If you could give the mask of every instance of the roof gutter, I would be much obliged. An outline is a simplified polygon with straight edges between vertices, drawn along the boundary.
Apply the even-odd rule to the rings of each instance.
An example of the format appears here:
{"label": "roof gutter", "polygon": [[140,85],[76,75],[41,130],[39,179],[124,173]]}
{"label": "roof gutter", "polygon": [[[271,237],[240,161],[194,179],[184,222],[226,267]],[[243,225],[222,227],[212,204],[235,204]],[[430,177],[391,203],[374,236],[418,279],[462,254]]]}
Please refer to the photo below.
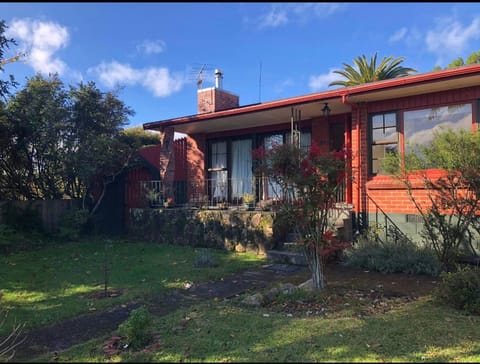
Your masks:
{"label": "roof gutter", "polygon": [[342,103],[348,104],[348,96],[367,93],[373,91],[378,91],[386,89],[442,80],[464,76],[480,72],[480,64],[476,64],[452,69],[402,77],[388,80],[383,80],[345,88],[286,99],[263,103],[250,105],[217,112],[183,117],[151,122],[142,124],[144,129],[163,130],[165,127],[205,120],[213,120],[219,118],[268,110],[313,102],[322,101],[333,98],[342,97]]}

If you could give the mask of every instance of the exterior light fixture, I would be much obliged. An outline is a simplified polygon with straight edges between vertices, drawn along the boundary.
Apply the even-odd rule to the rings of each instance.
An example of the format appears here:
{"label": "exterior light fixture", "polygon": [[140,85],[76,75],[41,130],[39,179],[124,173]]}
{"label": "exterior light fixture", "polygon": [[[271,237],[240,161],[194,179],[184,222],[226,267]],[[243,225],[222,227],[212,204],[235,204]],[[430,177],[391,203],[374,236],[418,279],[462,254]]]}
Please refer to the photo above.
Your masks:
{"label": "exterior light fixture", "polygon": [[331,109],[329,108],[328,103],[325,103],[324,107],[322,109],[324,117],[328,117],[330,113]]}

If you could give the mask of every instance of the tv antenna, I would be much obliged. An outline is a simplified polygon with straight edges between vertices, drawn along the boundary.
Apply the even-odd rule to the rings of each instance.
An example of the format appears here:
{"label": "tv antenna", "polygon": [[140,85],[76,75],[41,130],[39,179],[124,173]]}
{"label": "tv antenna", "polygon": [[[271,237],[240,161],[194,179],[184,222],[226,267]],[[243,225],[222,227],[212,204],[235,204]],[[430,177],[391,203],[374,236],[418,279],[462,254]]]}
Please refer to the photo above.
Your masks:
{"label": "tv antenna", "polygon": [[195,79],[197,86],[197,90],[205,87],[204,83],[207,82],[213,85],[215,80],[215,72],[216,66],[209,64],[196,64],[192,66],[191,74],[191,78]]}

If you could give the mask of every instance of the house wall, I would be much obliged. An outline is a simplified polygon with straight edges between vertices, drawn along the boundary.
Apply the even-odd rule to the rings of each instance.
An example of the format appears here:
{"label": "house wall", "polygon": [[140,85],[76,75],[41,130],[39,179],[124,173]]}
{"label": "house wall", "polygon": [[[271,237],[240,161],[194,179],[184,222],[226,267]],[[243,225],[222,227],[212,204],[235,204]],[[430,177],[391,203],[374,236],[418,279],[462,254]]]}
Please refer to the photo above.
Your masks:
{"label": "house wall", "polygon": [[[387,214],[403,230],[415,240],[419,240],[420,224],[412,219],[410,215],[417,215],[417,210],[407,194],[407,190],[403,184],[392,177],[383,175],[370,176],[368,170],[368,150],[369,146],[368,131],[368,114],[398,110],[403,111],[449,105],[459,103],[473,102],[473,120],[478,121],[477,109],[475,100],[480,99],[480,86],[454,90],[441,92],[361,104],[352,104],[352,134],[351,132],[353,154],[352,158],[353,186],[352,194],[354,209],[359,219],[371,222],[377,220],[381,210]],[[420,183],[413,191],[413,195],[426,206],[428,206],[428,196]],[[474,122],[472,129],[477,130]]]}
{"label": "house wall", "polygon": [[[274,125],[265,126],[204,134],[194,134],[190,135],[185,138],[187,144],[186,151],[187,189],[187,199],[192,197],[191,183],[201,184],[207,177],[206,167],[207,152],[207,141],[211,139],[217,139],[228,138],[238,136],[262,134],[280,131],[290,130],[291,124],[288,122]],[[312,138],[320,147],[323,152],[328,152],[330,149],[330,143],[329,126],[333,123],[338,123],[345,124],[345,120],[349,118],[349,114],[343,114],[339,115],[331,116],[327,119],[322,116],[314,119],[302,120],[298,123],[300,128],[311,128]],[[176,160],[178,164],[181,152],[176,150],[177,155]],[[176,181],[180,179],[179,173],[175,178]],[[207,193],[205,187],[205,194]]]}

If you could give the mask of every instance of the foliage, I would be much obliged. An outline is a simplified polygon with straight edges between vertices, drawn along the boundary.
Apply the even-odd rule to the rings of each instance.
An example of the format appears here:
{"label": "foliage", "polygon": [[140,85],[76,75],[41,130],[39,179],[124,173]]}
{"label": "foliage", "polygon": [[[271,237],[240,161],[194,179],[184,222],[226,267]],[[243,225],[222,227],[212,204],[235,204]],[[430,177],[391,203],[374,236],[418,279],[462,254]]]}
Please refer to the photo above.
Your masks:
{"label": "foliage", "polygon": [[128,343],[134,348],[138,348],[143,346],[149,343],[152,338],[151,327],[152,319],[152,315],[144,305],[131,311],[128,319],[118,326],[118,330],[121,335],[126,336]]}
{"label": "foliage", "polygon": [[295,222],[294,229],[297,235],[301,237],[299,242],[303,247],[312,276],[313,284],[316,289],[322,289],[326,286],[323,271],[325,250],[335,244],[334,234],[328,220],[328,212],[334,205],[338,188],[342,184],[345,177],[345,162],[351,155],[346,149],[339,152],[323,153],[314,142],[307,152],[302,151],[300,147],[294,144],[277,144],[269,152],[261,148],[255,151],[254,155],[257,173],[269,177],[279,185],[281,190],[280,201],[280,209],[287,218]]}
{"label": "foliage", "polygon": [[480,269],[477,267],[466,267],[459,267],[456,272],[444,272],[440,275],[441,281],[437,288],[434,291],[434,297],[440,302],[461,310],[464,310],[472,314],[480,315]]}
{"label": "foliage", "polygon": [[0,171],[0,193],[4,199],[47,199],[82,198],[83,209],[88,209],[92,218],[101,203],[106,189],[129,164],[136,152],[141,146],[159,144],[158,134],[144,131],[139,127],[124,130],[129,118],[134,112],[121,101],[115,92],[101,92],[93,82],[81,83],[77,86],[70,86],[68,91],[56,74],[45,77],[38,74],[28,79],[24,88],[9,98],[4,108],[0,104]]}
{"label": "foliage", "polygon": [[35,233],[42,233],[43,231],[42,223],[39,211],[32,206],[28,205],[23,208],[18,208],[12,204],[8,204],[7,209],[5,215],[5,223],[16,231],[20,231],[24,233],[30,234]]}
{"label": "foliage", "polygon": [[404,57],[394,58],[393,56],[383,57],[379,64],[377,66],[377,53],[370,58],[369,62],[365,55],[359,56],[353,60],[355,67],[343,62],[344,70],[336,70],[332,72],[342,75],[346,80],[339,80],[331,82],[329,86],[337,85],[346,87],[358,85],[376,81],[396,78],[406,76],[418,72],[414,69],[405,67],[399,65],[404,61]]}
{"label": "foliage", "polygon": [[[434,131],[434,138],[431,144],[413,146],[405,156],[402,168],[394,163],[401,160],[399,156],[391,157],[387,164],[390,168],[389,172],[395,175],[406,186],[408,195],[423,219],[423,227],[422,236],[425,244],[433,248],[445,269],[451,268],[458,256],[475,254],[475,249],[472,244],[474,233],[480,234],[480,220],[478,216],[480,212],[480,176],[478,172],[480,168],[480,134],[461,130],[444,129],[440,131]],[[426,201],[414,193],[415,186],[420,182],[427,194]],[[438,169],[440,173],[432,174],[430,169]]]}
{"label": "foliage", "polygon": [[140,126],[136,126],[138,127],[133,127],[125,129],[120,133],[120,140],[124,143],[131,146],[135,150],[140,148],[143,146],[156,145],[160,143],[159,135],[158,132],[153,131],[149,130],[145,130]]}
{"label": "foliage", "polygon": [[346,249],[345,253],[346,257],[344,264],[348,266],[388,273],[425,274],[435,276],[439,274],[441,269],[441,265],[431,248],[419,246],[409,240],[404,238],[395,239],[387,239],[385,242],[375,237],[370,230],[366,230],[358,239],[351,249]]}
{"label": "foliage", "polygon": [[255,199],[255,198],[253,194],[246,193],[242,195],[242,200],[244,204],[249,204],[254,203]]}
{"label": "foliage", "polygon": [[196,254],[195,257],[194,267],[197,268],[205,268],[214,267],[218,266],[218,264],[213,253],[212,253],[211,249],[205,248],[201,248],[203,249],[198,249]]}
{"label": "foliage", "polygon": [[[466,60],[465,60],[461,57],[457,58],[447,65],[444,69],[450,69],[466,65],[470,65],[480,63],[480,51],[475,52],[475,51],[468,56]],[[433,68],[434,72],[436,70],[442,70],[442,68],[438,65]]]}
{"label": "foliage", "polygon": [[[5,32],[7,27],[4,20],[0,20],[0,73],[3,73],[3,66],[13,61],[17,61],[20,57],[17,55],[8,59],[5,58],[5,54],[12,45],[16,45],[16,41],[13,39],[5,37]],[[12,86],[16,86],[17,84],[14,80],[14,78],[11,74],[8,81],[0,80],[0,105],[5,98],[9,93],[9,88]]]}
{"label": "foliage", "polygon": [[64,138],[67,133],[68,122],[67,95],[62,83],[56,75],[46,80],[41,75],[36,75],[28,80],[25,87],[9,99],[6,106],[6,111],[8,126],[4,148],[3,157],[0,161],[0,168],[5,172],[0,175],[0,190],[6,199],[59,199],[63,197],[63,178],[65,174],[62,164],[68,152]]}
{"label": "foliage", "polygon": [[89,211],[84,209],[70,209],[65,212],[62,216],[59,223],[59,229],[57,233],[57,237],[63,240],[70,241],[74,241],[79,239],[87,224],[89,215]]}

